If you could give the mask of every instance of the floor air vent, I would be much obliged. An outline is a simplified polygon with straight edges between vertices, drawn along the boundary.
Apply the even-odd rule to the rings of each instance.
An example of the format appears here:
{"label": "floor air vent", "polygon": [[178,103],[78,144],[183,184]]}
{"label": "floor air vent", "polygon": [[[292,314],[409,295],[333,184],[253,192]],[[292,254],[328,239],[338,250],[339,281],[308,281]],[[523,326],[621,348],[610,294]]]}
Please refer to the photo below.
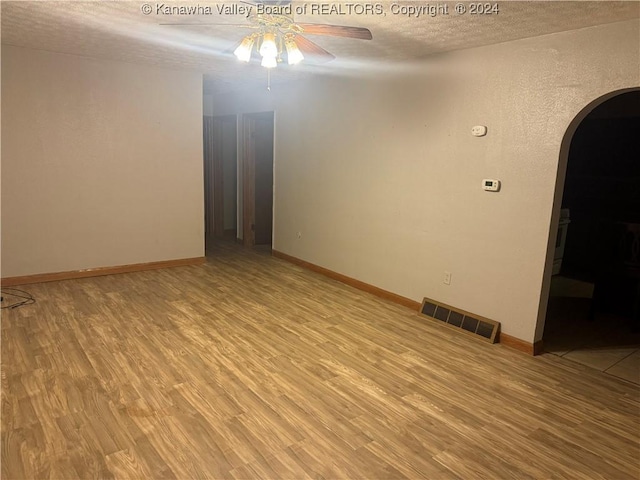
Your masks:
{"label": "floor air vent", "polygon": [[499,330],[500,323],[432,300],[425,297],[421,306],[420,313],[439,322],[468,334],[471,334],[491,343],[495,343],[497,334]]}

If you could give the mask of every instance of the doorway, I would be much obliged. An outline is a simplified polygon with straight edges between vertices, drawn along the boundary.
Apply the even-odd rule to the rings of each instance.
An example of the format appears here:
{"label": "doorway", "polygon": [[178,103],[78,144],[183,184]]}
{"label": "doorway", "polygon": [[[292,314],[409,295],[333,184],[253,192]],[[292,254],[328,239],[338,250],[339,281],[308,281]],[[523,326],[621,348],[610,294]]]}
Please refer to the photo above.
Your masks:
{"label": "doorway", "polygon": [[236,239],[237,233],[237,118],[234,114],[224,116],[204,116],[204,164],[205,194],[205,249],[210,250],[215,238],[227,238]]}
{"label": "doorway", "polygon": [[274,112],[246,113],[243,118],[243,245],[251,247],[256,246],[264,246],[271,249],[273,228],[274,134]]}
{"label": "doorway", "polygon": [[633,230],[640,228],[640,147],[636,135],[640,128],[640,89],[615,93],[585,109],[568,130],[563,145],[568,147],[566,154],[566,174],[559,173],[561,202],[556,246],[563,245],[559,256],[554,263],[543,334],[544,346],[546,351],[598,369],[627,380],[640,383],[640,335],[637,315],[640,298],[640,267],[637,256],[633,259]]}

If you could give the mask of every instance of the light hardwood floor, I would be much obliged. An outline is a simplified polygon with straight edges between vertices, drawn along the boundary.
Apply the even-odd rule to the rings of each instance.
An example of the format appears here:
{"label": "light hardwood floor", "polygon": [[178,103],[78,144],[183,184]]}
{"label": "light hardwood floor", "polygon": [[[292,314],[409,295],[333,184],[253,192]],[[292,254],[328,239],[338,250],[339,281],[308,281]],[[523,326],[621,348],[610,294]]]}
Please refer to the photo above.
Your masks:
{"label": "light hardwood floor", "polygon": [[406,309],[266,255],[225,245],[217,247],[205,265],[25,286],[38,303],[2,313],[2,478],[159,478],[316,478],[384,479],[388,478],[469,479],[535,478],[636,479],[640,477],[640,387],[552,355],[531,357],[499,345],[492,345],[452,332]]}

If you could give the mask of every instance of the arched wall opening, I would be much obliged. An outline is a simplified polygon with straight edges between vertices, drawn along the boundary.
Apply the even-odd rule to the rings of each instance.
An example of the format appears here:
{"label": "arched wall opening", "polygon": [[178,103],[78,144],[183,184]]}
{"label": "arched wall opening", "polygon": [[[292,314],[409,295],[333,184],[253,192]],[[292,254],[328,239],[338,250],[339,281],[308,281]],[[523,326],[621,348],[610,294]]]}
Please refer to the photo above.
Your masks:
{"label": "arched wall opening", "polygon": [[[547,310],[554,271],[554,262],[560,237],[564,233],[559,228],[561,224],[561,213],[572,143],[575,134],[585,119],[599,107],[604,106],[608,101],[610,105],[622,96],[632,93],[636,95],[640,94],[640,88],[637,87],[613,91],[599,97],[588,104],[579,112],[569,124],[563,137],[559,154],[559,158],[551,220],[542,286],[535,335],[536,344],[541,345],[545,329]],[[556,274],[558,268],[556,259]],[[617,101],[619,109],[621,103]],[[568,229],[571,233],[570,223]]]}

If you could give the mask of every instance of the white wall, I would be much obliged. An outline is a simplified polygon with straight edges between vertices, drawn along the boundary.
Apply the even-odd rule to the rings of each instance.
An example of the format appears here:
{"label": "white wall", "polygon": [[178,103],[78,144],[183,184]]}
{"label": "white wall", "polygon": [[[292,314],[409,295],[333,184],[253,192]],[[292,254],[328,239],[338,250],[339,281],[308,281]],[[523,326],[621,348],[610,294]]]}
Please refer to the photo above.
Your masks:
{"label": "white wall", "polygon": [[6,46],[2,46],[2,276],[7,277],[204,256],[203,230],[202,75]]}
{"label": "white wall", "polygon": [[[585,105],[606,92],[639,85],[639,24],[635,20],[455,52],[425,62],[412,73],[389,78],[346,79],[320,78],[297,85],[280,86],[272,91],[215,97],[215,114],[276,110],[274,249],[419,301],[427,296],[501,322],[503,332],[529,342],[540,339],[536,328],[561,140],[570,122]],[[482,178],[497,178],[503,182],[499,194],[481,191]],[[470,136],[472,125],[487,124],[489,133],[483,139]],[[443,271],[452,271],[452,285],[443,285]]]}

